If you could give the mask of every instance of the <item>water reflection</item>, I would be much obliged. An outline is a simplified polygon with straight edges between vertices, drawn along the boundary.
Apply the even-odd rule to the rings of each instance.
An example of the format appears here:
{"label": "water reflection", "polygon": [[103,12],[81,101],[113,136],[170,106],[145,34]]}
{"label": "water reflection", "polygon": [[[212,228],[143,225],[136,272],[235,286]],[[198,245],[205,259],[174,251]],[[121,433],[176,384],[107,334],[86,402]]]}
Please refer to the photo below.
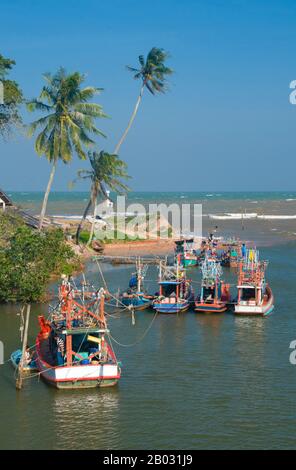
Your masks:
{"label": "water reflection", "polygon": [[[248,367],[254,371],[259,370],[263,367],[266,361],[266,353],[267,355],[266,346],[267,346],[266,339],[266,329],[268,318],[256,317],[243,317],[235,316],[234,320],[235,352],[237,358],[240,362],[242,367]],[[248,358],[248,363],[246,362],[246,358]]]}
{"label": "water reflection", "polygon": [[69,448],[78,449],[105,448],[116,447],[120,434],[118,425],[119,417],[119,389],[117,385],[116,387],[107,389],[99,389],[65,392],[54,391],[55,394],[52,405],[52,416],[54,431],[56,438],[56,447],[59,449]]}
{"label": "water reflection", "polygon": [[222,324],[225,319],[225,314],[197,314],[199,313],[195,314],[196,322],[199,324],[196,326],[202,329],[202,334],[205,336],[215,336],[215,337],[219,336],[221,332],[221,328]]}

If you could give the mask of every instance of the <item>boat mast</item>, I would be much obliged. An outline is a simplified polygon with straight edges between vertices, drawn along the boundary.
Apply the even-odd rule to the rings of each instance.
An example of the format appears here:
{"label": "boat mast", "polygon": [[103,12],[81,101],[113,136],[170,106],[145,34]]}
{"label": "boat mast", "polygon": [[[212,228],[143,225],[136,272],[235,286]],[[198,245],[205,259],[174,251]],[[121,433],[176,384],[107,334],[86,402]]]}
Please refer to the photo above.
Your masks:
{"label": "boat mast", "polygon": [[[72,335],[67,333],[66,338],[66,354],[67,366],[72,366]],[[71,324],[72,301],[69,297],[69,293],[68,296],[66,293],[66,326],[67,330],[70,330],[72,325]]]}
{"label": "boat mast", "polygon": [[137,291],[138,293],[141,292],[142,276],[142,268],[140,258],[140,256],[137,260]]}
{"label": "boat mast", "polygon": [[101,328],[106,328],[105,309],[105,290],[102,288],[99,293],[100,297],[99,312],[99,320]]}

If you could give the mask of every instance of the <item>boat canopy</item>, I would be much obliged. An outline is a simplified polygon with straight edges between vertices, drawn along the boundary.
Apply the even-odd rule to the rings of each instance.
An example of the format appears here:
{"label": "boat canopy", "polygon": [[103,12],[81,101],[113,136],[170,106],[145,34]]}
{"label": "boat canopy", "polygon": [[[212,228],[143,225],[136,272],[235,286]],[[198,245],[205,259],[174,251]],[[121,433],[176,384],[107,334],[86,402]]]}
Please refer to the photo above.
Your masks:
{"label": "boat canopy", "polygon": [[178,285],[182,283],[182,280],[173,280],[171,281],[160,281],[159,284],[162,285]]}

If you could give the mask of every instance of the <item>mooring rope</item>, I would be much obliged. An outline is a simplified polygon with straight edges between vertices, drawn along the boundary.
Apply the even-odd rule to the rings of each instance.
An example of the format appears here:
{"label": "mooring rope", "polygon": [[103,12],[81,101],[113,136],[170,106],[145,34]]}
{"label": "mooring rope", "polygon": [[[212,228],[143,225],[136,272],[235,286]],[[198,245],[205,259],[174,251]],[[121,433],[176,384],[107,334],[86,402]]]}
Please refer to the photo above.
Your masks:
{"label": "mooring rope", "polygon": [[133,343],[129,344],[125,344],[121,343],[114,338],[109,331],[108,336],[118,345],[122,347],[132,347],[140,343],[145,337],[148,333],[152,326],[158,314],[158,312],[155,312],[154,316],[151,322],[148,327],[144,332],[142,336],[136,341]]}

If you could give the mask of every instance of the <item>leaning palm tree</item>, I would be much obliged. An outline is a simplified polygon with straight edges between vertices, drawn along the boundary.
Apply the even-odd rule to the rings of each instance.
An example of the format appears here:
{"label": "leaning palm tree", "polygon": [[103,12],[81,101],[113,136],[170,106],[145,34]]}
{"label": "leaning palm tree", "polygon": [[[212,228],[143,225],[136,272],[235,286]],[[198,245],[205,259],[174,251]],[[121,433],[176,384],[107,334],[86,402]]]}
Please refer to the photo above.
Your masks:
{"label": "leaning palm tree", "polygon": [[28,130],[29,136],[33,135],[38,128],[42,128],[35,141],[35,150],[39,156],[44,155],[52,166],[48,184],[44,196],[39,222],[39,230],[41,230],[46,212],[47,203],[58,161],[60,160],[64,163],[70,163],[75,152],[81,160],[87,158],[85,148],[92,146],[95,142],[90,138],[89,134],[104,136],[102,132],[96,128],[94,122],[96,118],[106,117],[100,105],[87,102],[102,89],[91,87],[81,87],[86,77],[78,72],[69,74],[61,67],[54,76],[48,73],[43,76],[47,83],[42,89],[39,98],[27,102],[28,111],[39,111],[48,113],[31,124]]}
{"label": "leaning palm tree", "polygon": [[168,53],[161,49],[153,47],[148,54],[146,60],[142,54],[138,57],[140,68],[135,68],[127,66],[128,70],[134,73],[134,78],[142,80],[140,91],[136,104],[128,124],[113,153],[117,154],[129,131],[135,118],[146,87],[152,95],[159,93],[164,93],[166,90],[166,76],[172,74],[173,70],[165,66],[165,62],[168,57]]}
{"label": "leaning palm tree", "polygon": [[110,154],[104,151],[87,152],[91,167],[89,170],[79,170],[77,178],[73,183],[78,179],[83,180],[90,180],[91,184],[90,194],[90,198],[84,212],[76,233],[76,244],[79,244],[80,231],[92,205],[94,211],[92,225],[88,243],[89,246],[93,237],[95,223],[97,199],[100,195],[103,198],[108,198],[107,188],[118,193],[126,192],[129,188],[120,179],[129,179],[126,169],[127,167],[126,163],[119,158],[116,154]]}

